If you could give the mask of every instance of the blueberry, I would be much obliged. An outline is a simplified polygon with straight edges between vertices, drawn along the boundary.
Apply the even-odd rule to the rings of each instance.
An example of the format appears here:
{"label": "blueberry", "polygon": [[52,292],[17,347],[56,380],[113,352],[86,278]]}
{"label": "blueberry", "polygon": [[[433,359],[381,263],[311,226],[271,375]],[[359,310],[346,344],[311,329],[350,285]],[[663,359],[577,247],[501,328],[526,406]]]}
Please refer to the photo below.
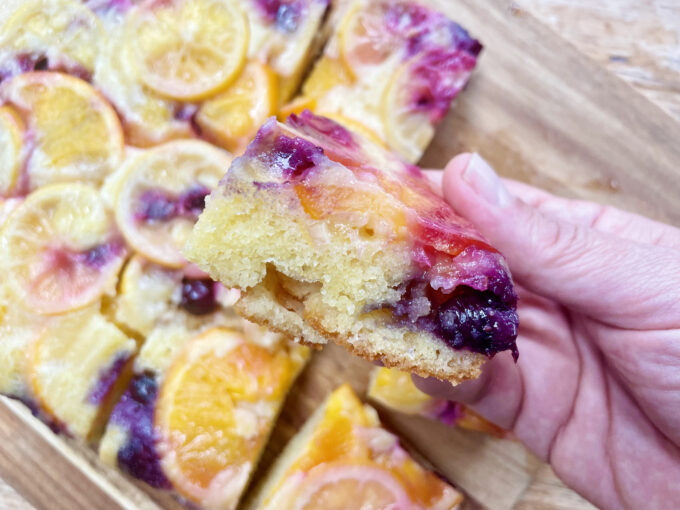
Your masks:
{"label": "blueberry", "polygon": [[94,268],[100,268],[106,265],[109,261],[120,253],[123,248],[122,242],[118,241],[98,245],[82,253],[78,254],[79,262]]}
{"label": "blueberry", "polygon": [[184,278],[182,285],[182,294],[180,306],[190,313],[196,315],[205,315],[214,312],[218,306],[216,299],[216,286],[215,282],[209,279],[194,279]]}
{"label": "blueberry", "polygon": [[[518,318],[515,308],[515,301],[504,302],[502,297],[491,291],[480,292],[469,287],[459,286],[453,294],[447,295],[434,291],[424,280],[413,280],[406,286],[402,299],[391,307],[396,320],[406,326],[428,332],[440,338],[455,349],[463,349],[484,354],[490,357],[501,351],[510,350],[516,359],[518,355],[516,344]],[[429,314],[422,313],[429,308]]]}
{"label": "blueberry", "polygon": [[281,4],[276,13],[276,22],[278,27],[285,32],[292,33],[297,30],[301,14],[299,5],[295,3],[293,4]]}
{"label": "blueberry", "polygon": [[323,154],[323,149],[304,139],[300,138],[290,138],[286,136],[280,136],[275,140],[273,149],[274,162],[283,172],[288,178],[303,178],[307,171],[316,166],[319,156]]}
{"label": "blueberry", "polygon": [[178,200],[178,207],[179,213],[185,216],[196,218],[202,213],[205,207],[205,198],[209,195],[210,191],[206,188],[202,186],[195,186],[181,195]]}
{"label": "blueberry", "polygon": [[149,437],[136,436],[132,436],[127,442],[118,452],[117,458],[119,466],[125,471],[136,478],[143,481],[156,488],[160,488],[169,489],[171,486],[161,469],[159,458],[156,452],[153,439]]}
{"label": "blueberry", "polygon": [[487,292],[468,291],[453,297],[440,308],[438,320],[440,331],[449,344],[458,349],[464,348],[491,356],[503,350],[516,350],[515,343],[518,319],[515,311],[502,305],[494,294]]}
{"label": "blueberry", "polygon": [[155,401],[157,393],[157,384],[154,376],[150,375],[143,375],[135,378],[130,386],[131,395],[134,400],[142,404],[148,404]]}
{"label": "blueberry", "polygon": [[141,221],[147,222],[164,221],[168,221],[174,218],[177,214],[177,207],[175,198],[164,192],[159,190],[148,190],[143,193],[138,201],[135,213],[136,218]]}

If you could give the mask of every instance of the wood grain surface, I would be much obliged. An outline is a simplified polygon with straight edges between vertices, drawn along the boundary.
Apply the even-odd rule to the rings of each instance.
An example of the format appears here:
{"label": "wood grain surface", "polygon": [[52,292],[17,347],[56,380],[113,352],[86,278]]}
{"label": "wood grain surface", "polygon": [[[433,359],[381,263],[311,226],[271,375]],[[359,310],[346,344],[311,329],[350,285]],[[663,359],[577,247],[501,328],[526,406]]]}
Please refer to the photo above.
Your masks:
{"label": "wood grain surface", "polygon": [[[453,155],[463,151],[478,151],[503,174],[567,196],[586,198],[639,212],[680,225],[680,124],[672,117],[678,113],[678,74],[670,73],[680,54],[672,26],[662,34],[652,27],[666,26],[678,3],[672,0],[614,0],[599,2],[584,0],[524,0],[520,4],[504,0],[431,0],[482,40],[486,48],[474,79],[446,120],[423,163],[430,168],[442,167]],[[183,508],[166,495],[149,490],[98,463],[93,453],[55,436],[18,404],[1,400],[0,413],[0,507],[10,510],[98,510]],[[467,493],[466,509],[587,509],[591,506],[557,480],[552,471],[517,443],[450,428],[418,417],[408,417],[379,409],[384,424],[404,438],[405,444]],[[336,347],[330,346],[315,357],[291,392],[260,468],[260,474],[330,390],[346,380],[363,396],[371,366]],[[629,11],[614,8],[624,4],[630,7]]]}
{"label": "wood grain surface", "polygon": [[517,0],[514,8],[527,11],[551,27],[562,37],[573,44],[581,51],[630,84],[680,121],[680,1],[671,0]]}

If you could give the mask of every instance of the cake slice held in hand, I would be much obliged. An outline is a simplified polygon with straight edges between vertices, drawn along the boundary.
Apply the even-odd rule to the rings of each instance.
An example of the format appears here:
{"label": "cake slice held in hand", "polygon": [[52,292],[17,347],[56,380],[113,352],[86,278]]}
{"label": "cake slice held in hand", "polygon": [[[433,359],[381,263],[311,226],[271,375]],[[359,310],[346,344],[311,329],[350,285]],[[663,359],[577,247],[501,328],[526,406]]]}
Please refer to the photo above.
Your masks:
{"label": "cake slice held in hand", "polygon": [[468,222],[460,217],[433,191],[424,174],[373,143],[324,118],[305,112],[300,116],[291,116],[285,125],[272,120],[265,124],[243,157],[236,159],[219,188],[206,201],[206,206],[185,247],[186,257],[229,287],[239,287],[243,293],[236,309],[247,318],[310,344],[339,343],[366,359],[382,361],[385,365],[457,383],[478,376],[485,359],[507,349],[517,358],[516,337],[517,331],[516,296],[505,260]]}

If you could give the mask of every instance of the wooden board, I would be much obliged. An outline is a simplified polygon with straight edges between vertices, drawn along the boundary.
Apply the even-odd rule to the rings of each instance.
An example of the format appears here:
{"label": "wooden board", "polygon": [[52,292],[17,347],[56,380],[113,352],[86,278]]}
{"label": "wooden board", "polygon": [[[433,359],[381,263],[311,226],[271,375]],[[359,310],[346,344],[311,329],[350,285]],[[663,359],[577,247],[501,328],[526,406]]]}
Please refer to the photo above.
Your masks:
{"label": "wooden board", "polygon": [[[561,194],[596,200],[680,224],[680,143],[680,124],[655,105],[527,13],[505,0],[431,0],[482,39],[487,47],[473,81],[443,125],[423,162],[427,167],[442,167],[450,157],[462,151],[478,151],[502,173]],[[163,494],[151,491],[102,466],[89,451],[51,434],[17,403],[0,401],[0,476],[14,491],[0,484],[2,508],[64,510],[177,509],[182,507]],[[562,485],[546,467],[519,444],[454,429],[416,417],[408,417],[380,410],[383,421],[443,474],[468,493],[466,508],[516,509],[584,509],[590,506]],[[263,462],[266,466],[330,390],[347,380],[363,395],[371,365],[352,357],[333,345],[317,355],[300,378],[288,400]]]}

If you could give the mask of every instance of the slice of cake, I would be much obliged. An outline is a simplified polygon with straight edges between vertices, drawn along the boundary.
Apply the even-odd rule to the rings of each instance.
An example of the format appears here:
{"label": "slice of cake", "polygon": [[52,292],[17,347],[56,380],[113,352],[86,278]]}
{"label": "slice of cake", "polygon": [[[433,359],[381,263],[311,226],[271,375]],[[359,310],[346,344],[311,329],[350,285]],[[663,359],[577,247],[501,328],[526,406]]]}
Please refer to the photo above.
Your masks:
{"label": "slice of cake", "polygon": [[246,326],[245,330],[214,328],[194,337],[180,320],[158,326],[150,335],[136,360],[132,382],[112,413],[100,450],[100,456],[104,461],[157,488],[169,490],[200,508],[226,510],[235,508],[254,470],[287,393],[309,356],[309,349],[288,342],[253,325]]}
{"label": "slice of cake", "polygon": [[31,193],[23,200],[7,201],[10,212],[0,227],[0,264],[6,273],[0,284],[0,392],[26,402],[39,416],[68,434],[83,440],[96,440],[99,427],[115,397],[119,381],[124,382],[124,369],[137,350],[137,343],[100,313],[102,300],[114,296],[119,272],[129,251],[116,230],[112,214],[106,210],[99,192],[90,185],[69,183],[45,186]]}
{"label": "slice of cake", "polygon": [[499,437],[505,437],[507,433],[499,427],[489,422],[481,416],[462,404],[430,396],[419,390],[413,382],[410,374],[394,369],[383,367],[375,367],[372,372],[368,393],[368,397],[375,402],[387,408],[409,415],[418,415],[437,420],[445,424],[458,426],[465,429],[482,432]]}
{"label": "slice of cake", "polygon": [[376,412],[370,407],[362,404],[347,384],[333,392],[288,445],[246,506],[247,510],[319,510],[361,508],[407,510],[412,509],[453,510],[462,502],[462,495],[437,475],[424,469],[414,461],[400,445],[396,437],[382,428]]}
{"label": "slice of cake", "polygon": [[334,33],[310,76],[303,85],[302,95],[282,110],[282,115],[308,108],[316,113],[334,118],[349,128],[368,133],[411,162],[418,161],[434,136],[435,127],[446,114],[453,100],[466,84],[475,66],[482,46],[457,24],[422,3],[411,0],[350,0],[338,3],[333,16]]}
{"label": "slice of cake", "polygon": [[517,357],[516,338],[517,331],[516,296],[504,258],[480,236],[473,226],[459,216],[433,190],[422,172],[362,137],[352,134],[339,124],[306,112],[281,124],[272,119],[262,129],[243,157],[236,159],[218,189],[206,200],[206,206],[185,246],[186,256],[228,287],[239,287],[243,293],[236,309],[248,319],[312,345],[335,341],[369,360],[381,360],[387,366],[455,382],[477,377],[486,358],[508,349]]}

